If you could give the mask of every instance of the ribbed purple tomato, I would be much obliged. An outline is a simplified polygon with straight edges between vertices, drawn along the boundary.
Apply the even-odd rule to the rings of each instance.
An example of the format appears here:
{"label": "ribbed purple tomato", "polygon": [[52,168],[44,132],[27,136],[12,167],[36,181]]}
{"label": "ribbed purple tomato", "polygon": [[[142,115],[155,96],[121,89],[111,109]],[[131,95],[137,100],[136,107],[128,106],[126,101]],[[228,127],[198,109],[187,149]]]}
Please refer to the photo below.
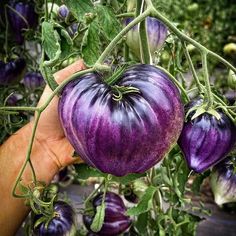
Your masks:
{"label": "ribbed purple tomato", "polygon": [[67,17],[68,17],[70,12],[68,8],[65,4],[64,4],[60,6],[58,10],[58,15],[60,18],[61,19],[65,21]]}
{"label": "ribbed purple tomato", "polygon": [[16,43],[20,45],[24,42],[23,31],[23,30],[28,29],[30,29],[36,27],[38,22],[38,16],[34,8],[35,7],[33,2],[28,2],[12,0],[7,4],[9,5],[8,10],[8,15],[9,25],[15,38]]}
{"label": "ribbed purple tomato", "polygon": [[18,82],[22,76],[24,71],[25,71],[26,65],[25,59],[19,58],[18,59],[9,61],[10,62],[5,63],[2,61],[0,61],[0,85],[8,85],[13,84]]}
{"label": "ribbed purple tomato", "polygon": [[236,202],[236,174],[235,170],[236,156],[234,158],[233,156],[225,159],[214,167],[211,176],[211,182],[210,180],[212,190],[214,195],[215,202],[219,205],[221,205],[225,203]]}
{"label": "ribbed purple tomato", "polygon": [[[59,102],[59,116],[66,136],[73,146],[75,150],[84,161],[103,172],[112,174],[118,176],[122,176],[132,173],[143,173],[160,161],[176,142],[182,129],[184,116],[179,92],[176,86],[162,70],[150,65],[140,64],[130,67],[123,73],[116,84],[111,86],[105,83],[101,75],[97,73],[88,73],[67,84],[62,92]],[[139,90],[139,92],[131,93],[125,93],[119,101],[114,100],[114,94],[117,94],[117,90],[123,90],[131,86]]]}
{"label": "ribbed purple tomato", "polygon": [[[120,234],[126,231],[130,226],[132,222],[130,218],[126,214],[126,208],[120,196],[112,192],[107,192],[105,196],[105,216],[103,225],[100,231],[95,233],[95,235],[102,236],[115,236]],[[91,225],[95,214],[93,216],[84,214],[83,217],[83,221],[87,229],[92,233],[93,233],[90,228]],[[92,202],[95,213],[96,211],[96,207],[101,205],[103,196],[103,193],[100,193],[94,198]]]}
{"label": "ribbed purple tomato", "polygon": [[[183,129],[178,141],[179,145],[183,152],[190,170],[191,169],[198,173],[200,173],[208,169],[223,159],[229,153],[236,141],[236,127],[229,117],[225,115],[223,111],[218,110],[220,117],[219,121],[215,116],[205,113],[192,120],[191,119],[193,112],[189,115],[187,122],[185,122]],[[186,107],[186,111],[193,107],[202,103],[202,99],[197,99],[190,102]]]}
{"label": "ribbed purple tomato", "polygon": [[[166,39],[167,35],[167,28],[162,22],[155,18],[151,17],[147,17],[145,21],[146,21],[146,25],[148,41],[150,49],[150,53],[153,55],[155,51],[156,51],[162,47]],[[138,26],[139,25],[135,25],[127,34],[126,42],[128,46],[134,54],[138,57],[140,57],[140,50]],[[129,18],[125,19],[125,25],[129,24],[133,19],[134,18]]]}
{"label": "ribbed purple tomato", "polygon": [[42,75],[40,74],[42,73],[36,72],[29,72],[24,76],[23,81],[23,83],[25,87],[29,90],[33,91],[38,88],[42,87],[45,83]]}
{"label": "ribbed purple tomato", "polygon": [[[45,223],[42,223],[35,227],[33,231],[33,236],[75,236],[76,234],[76,222],[75,213],[72,207],[67,203],[63,201],[56,201],[54,205],[54,216],[49,223],[47,227],[46,228]],[[40,215],[36,215],[34,219],[34,225],[40,217],[43,217]]]}
{"label": "ribbed purple tomato", "polygon": [[23,97],[23,95],[19,93],[15,93],[11,94],[7,99],[6,104],[8,106],[16,106],[18,101],[20,101]]}
{"label": "ribbed purple tomato", "polygon": [[72,38],[78,33],[78,26],[79,26],[77,22],[73,22],[70,26],[67,27],[67,31]]}

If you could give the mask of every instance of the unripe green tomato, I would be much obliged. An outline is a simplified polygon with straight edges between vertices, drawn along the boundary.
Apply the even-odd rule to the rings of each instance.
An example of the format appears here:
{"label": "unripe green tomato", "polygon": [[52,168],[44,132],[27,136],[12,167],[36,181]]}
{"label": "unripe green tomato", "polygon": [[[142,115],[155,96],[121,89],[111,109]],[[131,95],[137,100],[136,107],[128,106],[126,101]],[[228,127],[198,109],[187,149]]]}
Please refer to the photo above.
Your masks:
{"label": "unripe green tomato", "polygon": [[196,47],[193,45],[192,44],[188,44],[186,48],[187,48],[188,52],[190,52],[194,51]]}
{"label": "unripe green tomato", "polygon": [[167,63],[170,59],[170,56],[168,52],[167,51],[163,51],[163,53],[161,55],[161,60],[163,63]]}
{"label": "unripe green tomato", "polygon": [[190,4],[187,8],[188,11],[190,12],[194,12],[198,10],[199,9],[199,5],[196,3],[192,3],[194,4]]}
{"label": "unripe green tomato", "polygon": [[236,74],[231,70],[230,69],[228,76],[228,84],[231,89],[235,90],[236,88]]}
{"label": "unripe green tomato", "polygon": [[38,199],[39,199],[41,194],[39,190],[37,189],[36,188],[33,192],[33,196]]}
{"label": "unripe green tomato", "polygon": [[236,54],[236,43],[229,43],[225,45],[223,49],[224,53],[229,55],[233,55]]}

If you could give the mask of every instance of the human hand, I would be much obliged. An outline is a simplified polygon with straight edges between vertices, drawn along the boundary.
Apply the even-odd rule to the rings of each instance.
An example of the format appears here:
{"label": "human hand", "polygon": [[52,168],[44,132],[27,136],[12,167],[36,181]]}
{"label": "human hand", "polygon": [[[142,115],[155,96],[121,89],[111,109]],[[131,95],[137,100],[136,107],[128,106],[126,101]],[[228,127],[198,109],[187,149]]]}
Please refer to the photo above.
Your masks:
{"label": "human hand", "polygon": [[[62,129],[58,115],[58,103],[59,99],[56,95],[46,109],[42,113],[37,127],[36,134],[35,138],[45,150],[55,163],[58,168],[58,170],[67,165],[73,163],[76,159],[72,157],[74,149],[66,138]],[[81,70],[85,69],[85,65],[84,65],[82,60],[78,60],[69,66],[61,70],[54,74],[55,79],[59,84],[66,79],[67,79],[73,74]],[[52,92],[48,85],[47,85],[42,95],[38,104],[38,107],[42,106],[45,103]]]}

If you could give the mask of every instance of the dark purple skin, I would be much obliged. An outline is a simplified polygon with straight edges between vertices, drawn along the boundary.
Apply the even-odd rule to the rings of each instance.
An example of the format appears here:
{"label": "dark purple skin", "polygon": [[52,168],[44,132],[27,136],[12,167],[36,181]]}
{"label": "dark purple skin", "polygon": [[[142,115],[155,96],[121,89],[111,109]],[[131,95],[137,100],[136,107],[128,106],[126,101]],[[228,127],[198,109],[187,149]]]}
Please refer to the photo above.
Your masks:
{"label": "dark purple skin", "polygon": [[[167,28],[162,22],[155,18],[151,17],[147,17],[146,20],[146,26],[148,39],[150,50],[152,54],[157,50],[161,48],[164,43],[167,36]],[[127,44],[136,55],[139,54],[139,40],[138,25],[135,25],[127,34]],[[124,24],[126,25],[130,23],[133,19],[134,18],[126,18]]]}
{"label": "dark purple skin", "polygon": [[165,73],[161,70],[151,65],[140,64],[129,67],[123,74],[120,79],[116,84],[120,86],[131,86],[139,89],[139,93],[133,93],[125,94],[120,101],[114,101],[113,96],[114,92],[111,87],[103,82],[103,78],[98,73],[92,73],[86,74],[67,84],[62,92],[59,102],[59,116],[66,136],[73,146],[75,150],[84,161],[103,172],[118,176],[122,176],[132,173],[143,173],[160,161],[176,142],[182,129],[184,116],[183,107],[178,89]]}
{"label": "dark purple skin", "polygon": [[58,16],[63,20],[65,20],[69,15],[69,10],[67,6],[63,4],[63,5],[60,6],[58,10]]}
{"label": "dark purple skin", "polygon": [[[225,158],[226,155],[230,152],[234,145],[236,141],[236,127],[232,121],[221,111],[217,111],[221,117],[219,121],[217,118],[211,114],[205,113],[199,116],[193,120],[190,119],[194,113],[192,112],[185,123],[181,134],[179,138],[178,143],[183,152],[189,168],[194,171],[198,173],[203,172],[216,164]],[[194,100],[187,105],[186,110],[189,110],[190,108],[200,104],[203,102],[198,99]]]}
{"label": "dark purple skin", "polygon": [[222,161],[216,165],[214,167],[211,176],[211,186],[214,196],[215,200],[218,205],[223,205],[221,204],[232,202],[236,202],[236,168],[235,170],[236,164],[236,156],[229,156]]}
{"label": "dark purple skin", "polygon": [[0,85],[4,85],[4,86],[17,83],[20,79],[26,67],[26,63],[24,59],[20,58],[17,58],[19,59],[8,61],[10,62],[5,63],[2,61],[0,61]]}
{"label": "dark purple skin", "polygon": [[236,173],[234,171],[234,166],[236,162],[236,156],[234,157],[232,156],[231,158],[231,156],[226,158],[225,159],[216,165],[214,166],[213,171],[219,172],[217,173],[222,177],[226,179],[232,179],[232,181],[235,185],[236,188]]}
{"label": "dark purple skin", "polygon": [[24,96],[18,93],[14,93],[10,95],[7,100],[6,103],[7,106],[16,106],[18,101],[22,99],[23,97]]}
{"label": "dark purple skin", "polygon": [[78,31],[78,23],[75,22],[73,23],[68,27],[67,26],[67,31],[72,38],[75,36]]}
{"label": "dark purple skin", "polygon": [[43,86],[44,84],[45,86],[45,82],[42,75],[40,74],[42,73],[36,72],[29,72],[24,76],[23,81],[23,83],[25,87],[29,90],[35,91],[34,90]]}
{"label": "dark purple skin", "polygon": [[[9,25],[15,38],[16,43],[20,45],[23,44],[24,40],[23,34],[22,34],[24,29],[29,29],[34,28],[37,26],[38,20],[38,16],[36,12],[35,13],[34,5],[31,1],[31,3],[27,3],[22,1],[17,1],[13,0],[9,2],[9,6],[15,10],[16,12],[9,8],[7,8],[8,10],[8,17]],[[17,15],[16,11],[17,12],[19,13]]]}
{"label": "dark purple skin", "polygon": [[[86,227],[92,234],[92,235],[105,236],[113,236],[118,235],[126,231],[130,226],[132,222],[130,218],[131,217],[126,216],[126,208],[120,196],[112,192],[107,192],[105,198],[105,216],[103,225],[100,231],[93,234],[93,232],[90,229],[94,216],[87,215],[83,215],[83,221]],[[92,203],[95,211],[97,206],[101,205],[103,196],[103,193],[100,193],[94,198]]]}
{"label": "dark purple skin", "polygon": [[[50,222],[47,229],[46,230],[45,223],[42,223],[34,229],[33,234],[33,236],[66,236],[73,235],[75,234],[71,233],[75,231],[75,214],[73,209],[68,203],[61,201],[57,201],[54,206],[54,210],[57,215]],[[34,223],[41,217],[37,215],[34,219]]]}

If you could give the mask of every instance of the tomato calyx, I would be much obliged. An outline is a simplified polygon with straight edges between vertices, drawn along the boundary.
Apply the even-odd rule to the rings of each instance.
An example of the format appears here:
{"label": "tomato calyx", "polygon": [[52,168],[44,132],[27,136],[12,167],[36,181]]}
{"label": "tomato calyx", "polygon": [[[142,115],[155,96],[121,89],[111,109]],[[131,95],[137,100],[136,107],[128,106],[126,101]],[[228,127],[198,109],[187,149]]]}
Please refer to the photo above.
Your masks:
{"label": "tomato calyx", "polygon": [[218,120],[222,119],[221,118],[220,114],[213,108],[207,108],[207,106],[206,105],[202,105],[200,106],[194,107],[189,110],[186,115],[186,120],[190,115],[190,113],[194,112],[194,113],[191,118],[191,120],[193,120],[200,116],[201,115],[203,115],[205,113],[209,114],[213,116]]}
{"label": "tomato calyx", "polygon": [[113,92],[114,90],[113,96],[113,100],[118,101],[122,100],[124,94],[133,93],[140,93],[139,89],[131,86],[127,87],[126,86],[122,86],[114,85],[113,87],[112,85]]}
{"label": "tomato calyx", "polygon": [[38,182],[30,185],[26,187],[20,183],[20,188],[23,193],[27,195],[27,205],[29,205],[30,206],[32,210],[34,215],[40,215],[39,219],[35,222],[34,227],[35,228],[42,223],[44,223],[46,228],[52,219],[56,217],[58,218],[59,217],[58,213],[54,211],[54,204],[57,198],[58,187],[54,184],[52,184],[48,186],[46,186],[46,184],[42,182]]}
{"label": "tomato calyx", "polygon": [[219,120],[221,119],[221,115],[219,113],[216,109],[215,107],[209,107],[207,102],[203,102],[203,100],[202,98],[195,100],[197,101],[195,105],[189,109],[188,109],[186,113],[186,117],[185,119],[191,118],[191,120],[193,120],[202,115],[206,113],[210,115],[215,117],[218,121]]}

